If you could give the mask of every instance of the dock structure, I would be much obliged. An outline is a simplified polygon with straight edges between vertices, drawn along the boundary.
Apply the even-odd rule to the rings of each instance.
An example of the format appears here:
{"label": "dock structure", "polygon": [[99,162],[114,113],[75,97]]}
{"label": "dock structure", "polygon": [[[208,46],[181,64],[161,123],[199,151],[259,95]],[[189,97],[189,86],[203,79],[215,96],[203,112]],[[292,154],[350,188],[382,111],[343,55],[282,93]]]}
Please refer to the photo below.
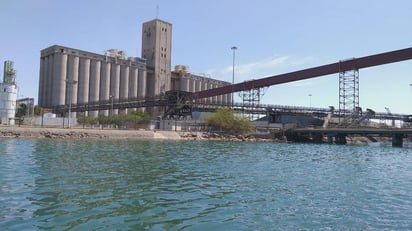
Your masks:
{"label": "dock structure", "polygon": [[288,140],[295,141],[299,141],[304,139],[308,140],[321,142],[323,138],[327,137],[328,143],[343,144],[347,144],[346,138],[347,136],[354,135],[362,136],[366,137],[373,142],[377,140],[373,138],[377,136],[382,137],[391,137],[393,147],[403,147],[403,139],[412,133],[412,128],[390,128],[386,129],[380,128],[319,128],[321,129],[313,128],[298,128],[293,130],[292,130],[287,133]]}

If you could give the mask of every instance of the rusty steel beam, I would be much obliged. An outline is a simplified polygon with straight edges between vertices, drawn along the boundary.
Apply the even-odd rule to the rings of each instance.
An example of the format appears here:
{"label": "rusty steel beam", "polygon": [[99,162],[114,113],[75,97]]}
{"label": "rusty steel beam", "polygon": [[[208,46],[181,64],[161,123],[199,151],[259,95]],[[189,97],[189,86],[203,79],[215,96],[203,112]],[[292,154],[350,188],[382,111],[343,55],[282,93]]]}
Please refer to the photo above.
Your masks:
{"label": "rusty steel beam", "polygon": [[276,75],[255,80],[253,80],[226,86],[198,92],[193,94],[194,99],[204,98],[248,90],[257,88],[261,88],[279,84],[302,80],[351,70],[355,69],[359,69],[386,64],[408,60],[412,59],[412,48],[408,48],[359,58],[355,58],[325,65],[284,74]]}

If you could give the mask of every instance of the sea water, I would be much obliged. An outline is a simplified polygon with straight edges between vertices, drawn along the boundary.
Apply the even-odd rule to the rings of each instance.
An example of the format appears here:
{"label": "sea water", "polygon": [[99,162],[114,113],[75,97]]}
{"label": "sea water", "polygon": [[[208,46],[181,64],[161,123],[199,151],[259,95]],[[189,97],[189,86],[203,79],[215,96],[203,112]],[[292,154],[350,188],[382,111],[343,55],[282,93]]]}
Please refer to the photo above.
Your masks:
{"label": "sea water", "polygon": [[335,145],[187,141],[120,141],[0,139],[0,230],[299,230],[412,230],[412,148],[393,148],[389,146]]}

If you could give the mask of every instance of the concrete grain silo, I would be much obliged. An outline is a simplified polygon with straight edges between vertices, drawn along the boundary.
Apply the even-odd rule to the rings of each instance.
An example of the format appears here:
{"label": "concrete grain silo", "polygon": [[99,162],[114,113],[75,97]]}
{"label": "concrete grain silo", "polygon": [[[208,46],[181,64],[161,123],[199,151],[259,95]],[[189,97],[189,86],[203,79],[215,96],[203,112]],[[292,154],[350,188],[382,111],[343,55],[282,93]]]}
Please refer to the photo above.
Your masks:
{"label": "concrete grain silo", "polygon": [[195,81],[195,92],[197,92],[201,91],[201,80],[198,78],[196,78]]}
{"label": "concrete grain silo", "polygon": [[[216,105],[219,101],[219,95],[215,96],[213,96],[213,101]],[[213,84],[213,88],[215,88],[219,87],[219,86],[215,81]]]}
{"label": "concrete grain silo", "polygon": [[139,69],[138,72],[138,98],[140,99],[144,99],[146,96],[146,85],[147,81],[146,76],[147,76],[146,71],[146,69]]}
{"label": "concrete grain silo", "polygon": [[226,101],[224,102],[228,105],[231,105],[232,103],[232,96],[233,95],[229,94],[224,95],[226,96]]}
{"label": "concrete grain silo", "polygon": [[[195,83],[196,84],[195,88],[195,92],[198,92],[202,90],[202,83],[201,78],[196,78]],[[198,103],[202,101],[200,100],[195,101]]]}
{"label": "concrete grain silo", "polygon": [[[110,85],[110,94],[113,98],[114,103],[115,102],[118,102],[119,100],[120,80],[120,65],[116,63],[111,63]],[[113,109],[112,114],[118,114],[118,109]]]}
{"label": "concrete grain silo", "polygon": [[[110,63],[106,62],[101,62],[101,69],[100,88],[100,96],[99,101],[108,102],[109,102],[110,98],[110,77],[111,67]],[[109,110],[103,110],[99,113],[106,116],[109,115]]]}
{"label": "concrete grain silo", "polygon": [[[215,97],[217,97],[217,104],[222,104],[223,95],[219,95]],[[216,88],[220,87],[220,86],[217,82],[216,87]]]}
{"label": "concrete grain silo", "polygon": [[195,92],[196,79],[195,81],[195,79],[192,75],[189,81],[189,90],[187,91],[191,92]]}
{"label": "concrete grain silo", "polygon": [[[91,62],[90,71],[89,90],[89,97],[88,102],[91,103],[99,102],[100,84],[100,79],[101,61],[97,60],[92,60]],[[89,111],[88,114],[90,117],[94,117],[98,116],[98,111]]]}
{"label": "concrete grain silo", "polygon": [[189,84],[190,80],[189,78],[185,76],[181,76],[180,79],[181,84],[179,85],[181,86],[180,90],[183,91],[187,91],[185,92],[189,91]]}
{"label": "concrete grain silo", "polygon": [[136,100],[138,96],[138,75],[139,71],[137,67],[135,66],[131,66],[130,72],[129,85],[129,93],[128,95],[129,99],[134,100]]}
{"label": "concrete grain silo", "polygon": [[[201,91],[203,91],[207,90],[207,84],[204,78],[202,78],[201,81]],[[203,99],[199,99],[201,103],[205,103],[207,102],[206,98],[201,98]]]}
{"label": "concrete grain silo", "polygon": [[[65,105],[69,105],[71,103],[72,105],[76,105],[78,101],[79,71],[79,57],[70,55],[68,56],[67,73],[67,74],[65,82],[66,86],[65,91],[66,92],[65,97]],[[76,113],[71,113],[70,117],[72,118],[75,117]]]}
{"label": "concrete grain silo", "polygon": [[[125,62],[125,64],[121,66],[120,71],[120,85],[119,98],[120,102],[122,102],[127,101],[129,93],[129,85],[130,67],[128,66],[128,62]],[[126,114],[127,113],[127,109],[123,109],[122,112],[122,113]]]}
{"label": "concrete grain silo", "polygon": [[[209,82],[208,85],[208,89],[213,89],[214,87],[213,81],[211,80],[207,81]],[[214,104],[216,100],[214,99],[217,97],[214,96],[209,98],[209,103],[213,103]]]}
{"label": "concrete grain silo", "polygon": [[46,83],[47,63],[46,58],[48,57],[41,57],[40,62],[39,84],[38,99],[38,104],[40,105],[44,105],[45,95],[46,91],[45,87]]}
{"label": "concrete grain silo", "polygon": [[89,100],[89,92],[90,78],[90,74],[91,60],[88,58],[81,58],[80,61],[80,69],[78,83],[78,98],[77,102],[80,104],[86,104]]}
{"label": "concrete grain silo", "polygon": [[46,84],[44,88],[46,92],[45,95],[44,105],[39,105],[41,106],[50,107],[52,106],[53,88],[52,82],[53,78],[53,70],[54,54],[53,54],[49,56],[47,61],[48,65],[46,66],[48,66],[46,78]]}
{"label": "concrete grain silo", "polygon": [[53,85],[52,92],[52,100],[51,98],[52,105],[64,105],[65,103],[66,84],[67,74],[67,62],[68,58],[67,54],[61,53],[55,53],[54,57],[53,68],[53,73],[52,77],[53,77],[52,81]]}

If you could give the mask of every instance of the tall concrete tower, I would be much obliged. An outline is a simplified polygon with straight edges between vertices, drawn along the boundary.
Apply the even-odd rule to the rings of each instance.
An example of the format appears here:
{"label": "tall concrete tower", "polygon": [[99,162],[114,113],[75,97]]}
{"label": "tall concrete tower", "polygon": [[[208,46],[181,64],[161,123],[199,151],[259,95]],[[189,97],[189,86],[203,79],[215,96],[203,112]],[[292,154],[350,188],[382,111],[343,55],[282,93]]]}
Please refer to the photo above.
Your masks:
{"label": "tall concrete tower", "polygon": [[171,90],[171,56],[172,24],[158,19],[150,21],[143,24],[142,35],[142,58],[146,60],[148,70],[147,75],[147,96],[156,96],[163,95],[167,91]]}

